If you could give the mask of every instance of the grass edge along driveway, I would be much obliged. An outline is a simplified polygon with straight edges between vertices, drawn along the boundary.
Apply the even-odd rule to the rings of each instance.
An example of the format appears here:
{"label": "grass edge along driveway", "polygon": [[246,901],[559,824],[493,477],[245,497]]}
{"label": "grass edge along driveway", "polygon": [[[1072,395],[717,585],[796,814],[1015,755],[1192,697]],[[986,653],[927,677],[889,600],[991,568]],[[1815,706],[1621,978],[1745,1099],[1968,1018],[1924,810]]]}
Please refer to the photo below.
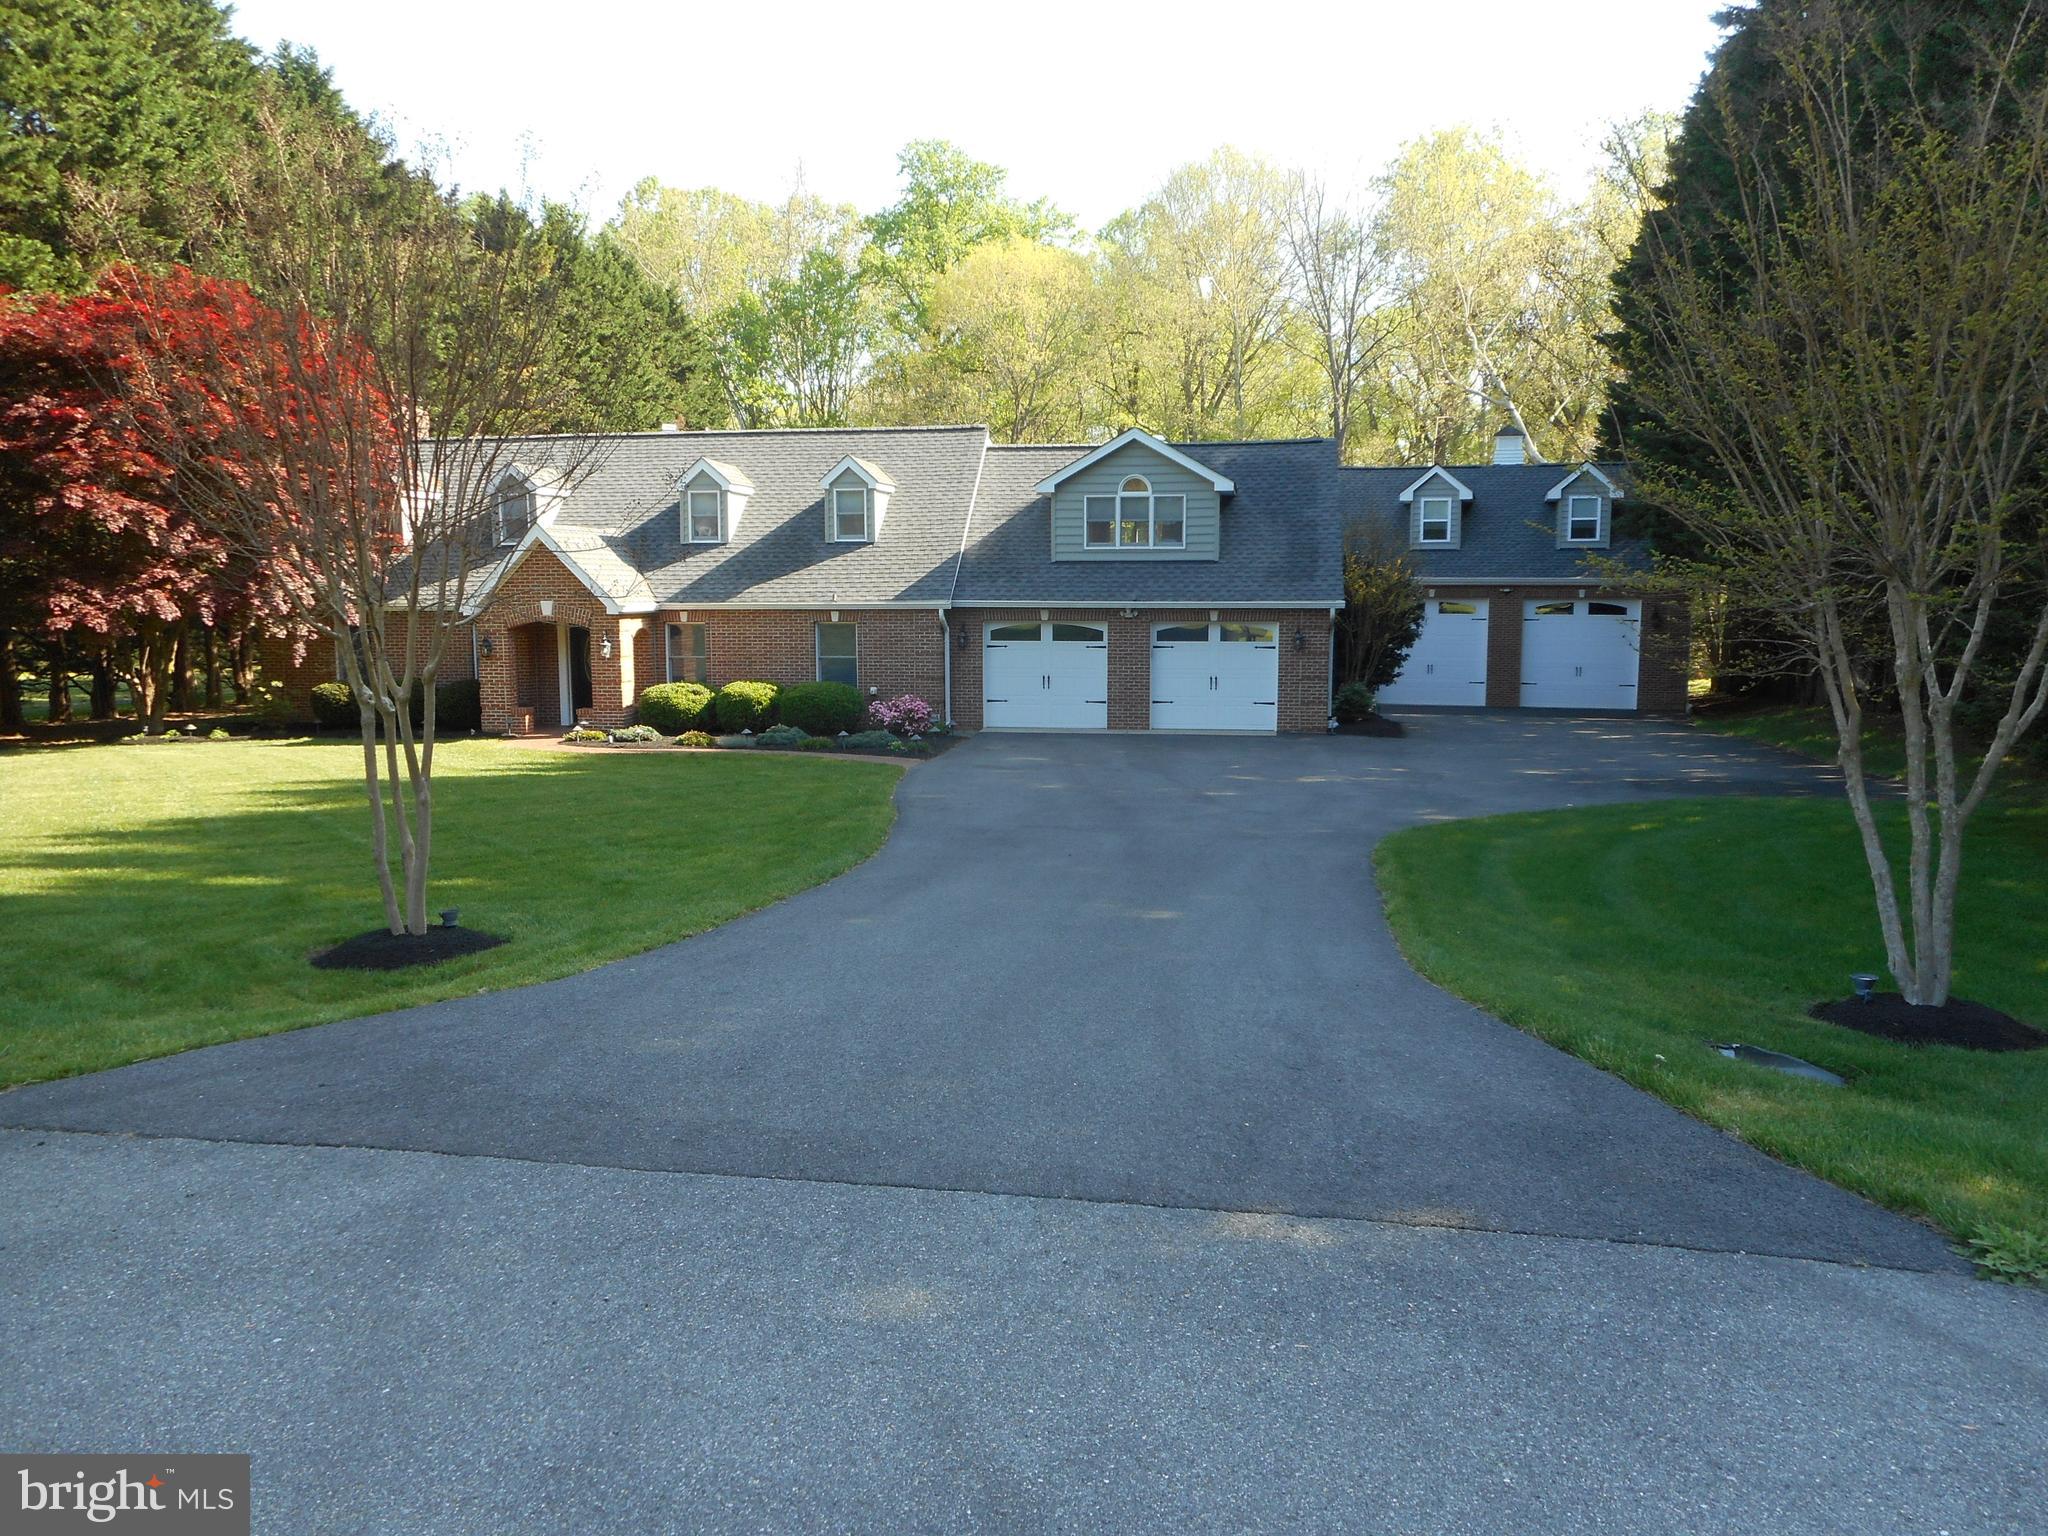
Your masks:
{"label": "grass edge along driveway", "polygon": [[893,821],[896,765],[726,754],[541,752],[490,740],[450,741],[437,747],[433,908],[460,906],[463,924],[507,935],[513,942],[484,954],[396,973],[314,971],[310,953],[380,924],[357,745],[340,741],[236,741],[28,749],[0,756],[0,996],[9,1000],[0,1031],[0,1086],[93,1071],[182,1049],[564,976],[700,932],[846,872],[879,849]]}
{"label": "grass edge along driveway", "polygon": [[[1846,995],[1851,971],[1883,968],[1868,880],[1845,802],[1823,799],[1700,799],[1522,814],[1411,828],[1385,839],[1374,858],[1389,920],[1406,957],[1430,981],[1779,1158],[1969,1240],[2048,1259],[2048,1051],[1996,1054],[1897,1045],[1806,1018],[1811,1001]],[[1956,993],[2048,1025],[2048,962],[2038,938],[2048,927],[2048,805],[2009,802],[1986,805],[1967,847]],[[1734,1039],[1801,1056],[1849,1077],[1849,1088],[1830,1088],[1723,1059],[1707,1046]],[[1889,834],[1902,835],[1902,811],[1888,806]]]}

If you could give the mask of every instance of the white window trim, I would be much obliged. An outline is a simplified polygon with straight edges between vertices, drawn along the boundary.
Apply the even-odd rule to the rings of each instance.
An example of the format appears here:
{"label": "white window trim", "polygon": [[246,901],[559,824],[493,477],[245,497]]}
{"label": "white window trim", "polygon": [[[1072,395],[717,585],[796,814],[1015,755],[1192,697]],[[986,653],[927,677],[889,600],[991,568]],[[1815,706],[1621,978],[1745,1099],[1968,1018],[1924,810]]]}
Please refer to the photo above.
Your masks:
{"label": "white window trim", "polygon": [[814,681],[828,681],[822,675],[822,631],[828,624],[853,628],[855,632],[854,650],[855,682],[850,686],[859,687],[860,669],[860,655],[859,624],[853,621],[814,621]]}
{"label": "white window trim", "polygon": [[664,663],[667,682],[692,681],[705,683],[706,679],[682,678],[676,677],[674,664],[675,656],[674,648],[670,644],[670,631],[697,629],[705,634],[706,644],[706,671],[708,680],[708,630],[701,621],[671,621],[664,626],[663,638]]}
{"label": "white window trim", "polygon": [[[1454,542],[1457,499],[1452,496],[1426,496],[1417,499],[1416,544],[1429,546],[1448,545]],[[1428,535],[1427,526],[1433,519],[1430,510],[1431,506],[1442,506],[1443,536],[1433,538]]]}
{"label": "white window trim", "polygon": [[[1133,474],[1121,477],[1114,492],[1084,494],[1082,500],[1083,548],[1099,550],[1110,549],[1184,551],[1187,547],[1187,498],[1184,493],[1156,491],[1147,476]],[[1163,496],[1180,502],[1180,537],[1171,544],[1160,541],[1158,500]],[[1106,501],[1111,503],[1110,538],[1107,542],[1090,538],[1088,528],[1091,520],[1088,503]],[[1123,534],[1126,521],[1144,523],[1148,542],[1127,542]],[[1143,516],[1126,516],[1126,503],[1143,503]],[[1133,481],[1145,487],[1144,491],[1128,491],[1123,487]]]}
{"label": "white window trim", "polygon": [[[685,541],[690,544],[721,544],[727,542],[727,492],[714,484],[712,488],[684,487],[684,505]],[[717,528],[715,536],[710,538],[699,537],[695,530],[694,499],[701,495],[709,495],[715,498]]]}
{"label": "white window trim", "polygon": [[[1602,497],[1596,494],[1573,494],[1564,498],[1564,524],[1562,532],[1563,541],[1568,544],[1593,545],[1602,542],[1605,526],[1605,513]],[[1580,502],[1590,502],[1592,506],[1593,533],[1583,538],[1573,535],[1572,528],[1579,515],[1575,509]]]}
{"label": "white window trim", "polygon": [[[832,543],[872,543],[872,488],[865,485],[854,486],[834,486],[831,490]],[[857,537],[848,537],[841,532],[840,520],[842,515],[839,498],[847,493],[860,497],[862,533]]]}
{"label": "white window trim", "polygon": [[[539,491],[530,478],[514,470],[501,477],[493,489],[492,517],[495,545],[502,548],[515,546],[539,521]],[[525,499],[529,508],[525,527],[508,537],[505,518],[505,504],[516,495]],[[508,496],[508,485],[515,481],[520,490]]]}
{"label": "white window trim", "polygon": [[[1118,547],[1117,541],[1119,532],[1118,507],[1119,497],[1118,493],[1098,494],[1084,495],[1082,503],[1083,533],[1084,548],[1095,549],[1112,549]],[[1104,500],[1111,504],[1108,519],[1110,537],[1105,541],[1092,539],[1089,535],[1090,515],[1087,503]]]}

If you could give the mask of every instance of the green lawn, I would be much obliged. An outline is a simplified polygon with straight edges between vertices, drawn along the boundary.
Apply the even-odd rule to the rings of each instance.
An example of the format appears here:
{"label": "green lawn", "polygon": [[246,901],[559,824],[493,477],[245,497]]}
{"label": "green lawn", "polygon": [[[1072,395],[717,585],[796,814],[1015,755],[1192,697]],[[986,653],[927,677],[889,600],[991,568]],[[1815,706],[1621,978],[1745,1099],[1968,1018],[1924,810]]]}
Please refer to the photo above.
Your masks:
{"label": "green lawn", "polygon": [[[1516,815],[1410,829],[1382,843],[1376,861],[1390,919],[1407,956],[1426,976],[1469,1000],[1779,1157],[1967,1239],[2010,1228],[2048,1261],[2048,1051],[2001,1054],[1900,1046],[1806,1019],[1810,1002],[1847,995],[1851,971],[1884,968],[1867,876],[1846,804],[1840,800],[1729,799]],[[2048,805],[2005,801],[1981,812],[1967,850],[1956,992],[2048,1027]],[[1816,1085],[1718,1057],[1708,1042],[1743,1041],[1808,1058],[1850,1078],[1847,1089]],[[1903,835],[1902,818],[1892,810],[1890,833]]]}
{"label": "green lawn", "polygon": [[[1693,723],[1701,729],[1777,746],[1832,763],[1838,761],[1838,739],[1831,713],[1825,706],[1720,704],[1696,713]],[[1866,721],[1863,743],[1866,774],[1881,778],[1903,778],[1906,754],[1896,720],[1881,717]],[[2000,766],[1993,793],[2039,793],[2043,789],[2040,757],[2031,738],[2022,740],[2027,753],[2009,757]],[[1961,754],[1966,772],[1974,768],[1982,754]]]}
{"label": "green lawn", "polygon": [[88,1071],[194,1046],[559,976],[698,932],[843,872],[876,851],[893,820],[892,791],[902,770],[892,765],[729,754],[552,752],[490,741],[447,742],[437,752],[434,907],[461,906],[464,923],[513,940],[488,953],[403,973],[321,972],[306,964],[310,953],[380,923],[356,745],[340,742],[197,742],[37,748],[0,753],[0,1086]]}

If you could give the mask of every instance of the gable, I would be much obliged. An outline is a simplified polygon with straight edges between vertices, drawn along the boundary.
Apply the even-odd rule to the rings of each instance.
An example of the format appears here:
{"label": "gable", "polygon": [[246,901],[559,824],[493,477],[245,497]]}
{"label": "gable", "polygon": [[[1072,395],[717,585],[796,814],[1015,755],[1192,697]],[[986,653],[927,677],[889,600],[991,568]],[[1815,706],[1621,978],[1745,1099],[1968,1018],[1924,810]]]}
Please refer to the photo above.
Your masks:
{"label": "gable", "polygon": [[[1051,497],[1052,551],[1054,560],[1125,561],[1214,560],[1219,558],[1221,542],[1221,499],[1211,471],[1189,471],[1179,457],[1164,454],[1145,442],[1133,440],[1060,480]],[[1142,480],[1153,497],[1180,497],[1185,508],[1183,546],[1170,549],[1104,548],[1087,543],[1089,499],[1118,497],[1122,486],[1132,479]]]}

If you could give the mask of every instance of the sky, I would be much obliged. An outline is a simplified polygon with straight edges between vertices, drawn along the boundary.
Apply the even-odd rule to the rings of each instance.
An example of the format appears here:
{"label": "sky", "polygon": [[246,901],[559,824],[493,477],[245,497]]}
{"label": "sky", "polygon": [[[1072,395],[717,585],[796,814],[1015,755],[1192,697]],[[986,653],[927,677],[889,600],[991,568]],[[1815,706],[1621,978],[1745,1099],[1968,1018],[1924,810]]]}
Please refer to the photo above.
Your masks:
{"label": "sky", "polygon": [[1650,108],[1678,110],[1689,97],[1719,36],[1710,19],[1728,0],[1366,0],[1158,4],[1131,0],[816,4],[518,0],[242,0],[235,29],[265,51],[284,39],[316,50],[353,106],[382,119],[407,150],[438,145],[444,176],[468,189],[530,191],[573,203],[602,220],[643,176],[681,187],[716,186],[761,201],[780,200],[800,176],[811,193],[871,211],[894,201],[897,151],[912,138],[943,138],[1008,169],[1014,194],[1048,197],[1090,230],[1139,202],[1173,170],[1226,143],[1320,175],[1338,189],[1371,177],[1406,139],[1461,122],[1502,130],[1514,150],[1571,194],[1590,176],[1605,125]]}

